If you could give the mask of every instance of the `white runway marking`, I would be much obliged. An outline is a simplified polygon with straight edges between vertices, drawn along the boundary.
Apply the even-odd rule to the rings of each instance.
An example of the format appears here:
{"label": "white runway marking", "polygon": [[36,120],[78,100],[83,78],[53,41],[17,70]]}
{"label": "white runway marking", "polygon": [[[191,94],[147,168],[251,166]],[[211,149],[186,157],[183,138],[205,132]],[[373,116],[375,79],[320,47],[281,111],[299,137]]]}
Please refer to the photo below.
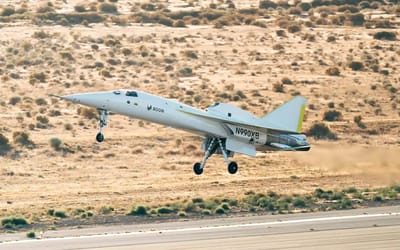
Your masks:
{"label": "white runway marking", "polygon": [[210,226],[204,227],[195,227],[175,229],[152,230],[146,231],[141,231],[133,232],[102,234],[79,236],[66,237],[54,238],[49,238],[34,240],[30,240],[12,241],[0,243],[0,245],[4,244],[5,245],[19,244],[24,243],[38,241],[44,242],[46,241],[69,240],[81,239],[90,238],[99,238],[121,236],[137,235],[144,234],[167,233],[193,231],[203,231],[217,229],[240,228],[250,227],[265,226],[281,225],[288,224],[295,224],[313,222],[317,222],[347,220],[357,219],[378,217],[399,216],[400,212],[390,213],[368,214],[345,216],[323,217],[304,219],[299,219],[283,221],[264,222],[258,223],[237,224],[231,225]]}

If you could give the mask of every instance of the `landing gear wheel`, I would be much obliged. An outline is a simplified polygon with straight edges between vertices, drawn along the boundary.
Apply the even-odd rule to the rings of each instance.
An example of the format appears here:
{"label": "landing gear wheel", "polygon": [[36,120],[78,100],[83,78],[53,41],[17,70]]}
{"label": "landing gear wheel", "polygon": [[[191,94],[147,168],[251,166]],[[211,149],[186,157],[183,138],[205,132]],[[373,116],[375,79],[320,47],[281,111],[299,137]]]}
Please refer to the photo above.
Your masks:
{"label": "landing gear wheel", "polygon": [[97,142],[101,142],[104,141],[104,135],[102,133],[98,133],[96,136],[96,138]]}
{"label": "landing gear wheel", "polygon": [[238,164],[235,162],[230,162],[228,166],[228,172],[231,174],[235,174],[238,170]]}
{"label": "landing gear wheel", "polygon": [[203,172],[203,168],[201,168],[201,164],[199,163],[195,163],[193,169],[196,175],[201,175]]}

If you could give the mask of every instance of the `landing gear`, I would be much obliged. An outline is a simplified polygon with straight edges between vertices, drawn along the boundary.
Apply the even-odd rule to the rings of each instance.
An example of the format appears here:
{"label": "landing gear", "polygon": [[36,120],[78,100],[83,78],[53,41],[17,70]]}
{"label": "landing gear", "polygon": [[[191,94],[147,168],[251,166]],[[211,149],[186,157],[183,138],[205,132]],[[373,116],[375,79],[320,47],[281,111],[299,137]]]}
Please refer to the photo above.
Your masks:
{"label": "landing gear", "polygon": [[96,141],[98,142],[102,142],[104,139],[104,135],[103,134],[99,132],[96,136]]}
{"label": "landing gear", "polygon": [[196,164],[195,162],[193,169],[196,175],[201,175],[203,172],[203,168],[201,168],[201,164],[197,162]]}
{"label": "landing gear", "polygon": [[231,174],[235,174],[237,172],[238,168],[238,166],[236,162],[230,162],[228,166],[228,172]]}
{"label": "landing gear", "polygon": [[226,150],[225,141],[224,139],[218,138],[208,138],[205,140],[204,147],[206,148],[204,156],[201,163],[195,163],[193,169],[196,175],[199,175],[203,173],[203,170],[205,165],[208,158],[212,155],[219,149],[218,153],[222,154],[228,167],[228,171],[230,174],[234,174],[237,172],[238,168],[238,164],[235,162],[230,162],[228,157],[232,155]]}
{"label": "landing gear", "polygon": [[99,123],[99,131],[97,135],[96,136],[96,140],[97,142],[101,142],[104,141],[104,136],[102,132],[102,129],[107,125],[108,121],[108,112],[109,111],[100,109],[98,110],[100,118]]}

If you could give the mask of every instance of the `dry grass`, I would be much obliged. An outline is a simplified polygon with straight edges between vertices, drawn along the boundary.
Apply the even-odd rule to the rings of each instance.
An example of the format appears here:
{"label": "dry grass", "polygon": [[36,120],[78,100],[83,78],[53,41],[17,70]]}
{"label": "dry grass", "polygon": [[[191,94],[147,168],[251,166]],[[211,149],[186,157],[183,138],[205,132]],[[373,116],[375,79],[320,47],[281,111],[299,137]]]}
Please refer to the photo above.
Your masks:
{"label": "dry grass", "polygon": [[[0,104],[1,134],[7,137],[10,145],[0,158],[0,205],[0,217],[20,213],[32,217],[45,217],[48,209],[68,210],[91,206],[97,209],[112,205],[116,213],[123,213],[136,204],[151,204],[211,196],[232,197],[243,196],[246,191],[289,193],[303,193],[312,191],[317,187],[332,189],[347,186],[366,187],[377,186],[400,181],[392,178],[370,179],[371,175],[352,170],[363,154],[355,154],[339,167],[326,167],[327,163],[336,160],[326,157],[316,162],[309,160],[318,158],[319,148],[333,143],[343,148],[351,148],[355,145],[368,148],[364,153],[397,148],[400,122],[399,75],[400,50],[393,41],[374,39],[375,31],[362,27],[322,25],[312,28],[301,23],[296,15],[277,23],[273,22],[282,10],[265,10],[261,15],[268,16],[265,26],[230,26],[234,23],[247,21],[225,18],[216,23],[213,16],[221,13],[217,10],[207,10],[208,19],[200,17],[180,17],[175,20],[183,20],[187,28],[175,28],[157,24],[132,24],[131,8],[140,8],[136,1],[130,4],[121,0],[115,3],[122,19],[111,20],[107,15],[104,23],[89,23],[67,27],[50,25],[36,26],[27,18],[16,24],[2,22],[0,42],[0,86],[2,90],[2,100]],[[331,102],[342,115],[341,121],[327,122],[330,129],[340,138],[334,142],[314,142],[314,147],[310,152],[261,154],[256,158],[234,155],[240,167],[238,175],[228,175],[223,159],[218,156],[209,159],[204,176],[194,176],[191,165],[203,157],[200,149],[201,139],[188,133],[115,115],[110,117],[110,125],[105,129],[106,141],[99,145],[94,139],[97,128],[96,114],[72,104],[47,97],[49,93],[60,94],[117,89],[133,88],[172,98],[204,108],[216,101],[231,102],[260,116],[280,105],[296,93],[306,96],[312,108],[307,110],[304,130],[321,121]],[[399,163],[391,164],[370,159],[376,171],[384,173],[388,167],[392,176],[399,176]],[[33,147],[26,147],[12,139],[15,132],[28,131]],[[73,7],[82,2],[70,1],[65,5],[58,1],[50,8],[74,11]],[[64,150],[53,150],[50,138],[57,138],[63,143],[58,146]],[[357,72],[348,67],[351,62],[361,62],[364,67]],[[254,21],[257,13],[246,9],[247,20]],[[362,116],[363,129],[354,122],[354,116]],[[276,91],[274,85],[282,83],[285,78],[284,91]],[[335,148],[330,153],[340,159],[342,152]],[[169,1],[173,11],[182,11],[176,6],[177,1]],[[242,1],[237,7],[249,7],[253,2]],[[27,11],[34,11],[32,1],[28,1]],[[334,67],[339,73],[326,73]],[[388,156],[376,153],[377,158]],[[198,24],[191,26],[194,19]]]}

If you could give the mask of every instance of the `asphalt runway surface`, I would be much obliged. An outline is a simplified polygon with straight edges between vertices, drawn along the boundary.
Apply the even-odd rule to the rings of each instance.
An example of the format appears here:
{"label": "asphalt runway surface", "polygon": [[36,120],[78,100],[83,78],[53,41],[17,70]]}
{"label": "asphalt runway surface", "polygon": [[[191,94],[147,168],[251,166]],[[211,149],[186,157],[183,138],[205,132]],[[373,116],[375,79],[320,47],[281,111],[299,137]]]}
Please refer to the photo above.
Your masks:
{"label": "asphalt runway surface", "polygon": [[11,249],[15,250],[26,249],[110,249],[124,250],[129,249],[400,249],[400,206],[374,208],[282,215],[270,215],[209,219],[135,225],[101,226],[90,228],[53,231],[43,232],[43,239],[29,240],[21,233],[0,235],[0,249]]}

